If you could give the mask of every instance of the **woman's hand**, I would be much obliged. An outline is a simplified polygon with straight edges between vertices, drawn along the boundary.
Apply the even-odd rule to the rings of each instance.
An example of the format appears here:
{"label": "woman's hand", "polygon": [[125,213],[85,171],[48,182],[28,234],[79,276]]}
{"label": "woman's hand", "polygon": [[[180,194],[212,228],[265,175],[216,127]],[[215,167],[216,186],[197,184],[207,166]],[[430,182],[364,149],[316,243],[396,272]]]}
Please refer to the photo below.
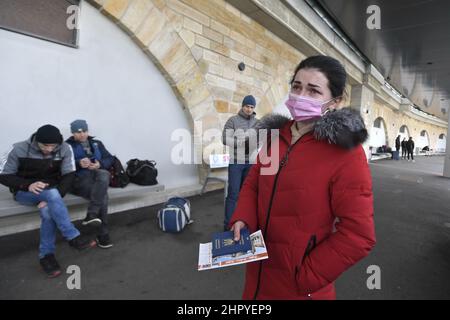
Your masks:
{"label": "woman's hand", "polygon": [[246,224],[242,221],[237,221],[232,227],[230,230],[234,232],[234,241],[239,241],[240,239],[240,230],[244,228],[246,228]]}

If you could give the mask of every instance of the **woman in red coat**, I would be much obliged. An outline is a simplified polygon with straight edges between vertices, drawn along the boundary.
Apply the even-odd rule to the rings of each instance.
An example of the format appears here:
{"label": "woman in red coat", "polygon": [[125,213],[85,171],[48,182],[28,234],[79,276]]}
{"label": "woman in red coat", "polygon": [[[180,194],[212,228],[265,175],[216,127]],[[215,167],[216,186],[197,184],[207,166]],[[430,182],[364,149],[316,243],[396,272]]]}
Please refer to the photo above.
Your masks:
{"label": "woman in red coat", "polygon": [[[342,100],[347,76],[344,67],[335,59],[325,56],[315,56],[302,61],[294,73],[289,99],[286,104],[294,120],[278,115],[272,115],[262,119],[261,123],[268,129],[279,129],[279,135],[271,139],[271,144],[280,148],[268,148],[266,155],[260,153],[247,178],[240,193],[238,203],[230,224],[238,241],[241,229],[247,227],[253,232],[261,229],[268,249],[269,259],[247,265],[244,299],[335,299],[334,281],[346,270],[368,254],[375,244],[372,183],[365,153],[361,145],[367,138],[367,133],[361,116],[348,108],[336,109]],[[275,166],[277,172],[270,172],[269,167]]]}

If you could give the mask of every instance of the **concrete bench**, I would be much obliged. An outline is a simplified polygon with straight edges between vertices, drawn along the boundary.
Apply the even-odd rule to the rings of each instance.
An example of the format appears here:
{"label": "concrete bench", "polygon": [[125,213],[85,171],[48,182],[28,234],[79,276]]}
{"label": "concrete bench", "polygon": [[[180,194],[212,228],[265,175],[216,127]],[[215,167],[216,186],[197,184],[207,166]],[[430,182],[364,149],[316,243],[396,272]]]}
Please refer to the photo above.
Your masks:
{"label": "concrete bench", "polygon": [[[13,199],[12,195],[6,187],[0,185],[0,218],[2,218],[39,211],[36,206],[27,206],[21,205]],[[162,192],[166,188],[162,185],[146,186],[141,186],[130,183],[125,189],[117,188],[109,188],[108,194],[110,200],[125,198],[133,196],[142,196],[149,193]],[[65,204],[69,207],[88,204],[88,201],[80,197],[75,196],[71,194],[69,194],[64,197]]]}

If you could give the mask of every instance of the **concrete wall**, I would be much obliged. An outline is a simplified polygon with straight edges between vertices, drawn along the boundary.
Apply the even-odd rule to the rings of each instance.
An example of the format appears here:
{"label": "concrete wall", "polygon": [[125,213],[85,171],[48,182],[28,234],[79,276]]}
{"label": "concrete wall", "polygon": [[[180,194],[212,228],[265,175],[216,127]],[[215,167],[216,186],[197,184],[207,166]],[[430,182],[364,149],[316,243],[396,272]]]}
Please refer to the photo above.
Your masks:
{"label": "concrete wall", "polygon": [[175,166],[170,160],[171,150],[175,143],[169,140],[174,129],[183,128],[191,131],[190,119],[177,99],[172,89],[160,72],[136,44],[113,23],[85,1],[82,10],[79,49],[74,49],[10,32],[0,29],[0,112],[1,116],[0,137],[0,154],[6,152],[14,142],[27,139],[40,125],[50,123],[59,127],[66,138],[70,135],[69,123],[76,118],[86,119],[90,126],[90,133],[103,140],[109,150],[116,155],[124,162],[132,158],[152,159],[158,161],[159,181],[169,187],[183,186],[198,183],[198,173],[194,166]]}

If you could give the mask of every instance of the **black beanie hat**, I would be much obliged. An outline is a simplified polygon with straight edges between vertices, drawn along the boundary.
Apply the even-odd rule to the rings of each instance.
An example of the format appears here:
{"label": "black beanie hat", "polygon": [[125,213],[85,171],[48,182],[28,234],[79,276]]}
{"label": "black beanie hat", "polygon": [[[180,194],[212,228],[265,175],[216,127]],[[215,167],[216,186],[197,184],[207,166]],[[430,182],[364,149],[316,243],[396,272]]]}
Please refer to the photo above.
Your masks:
{"label": "black beanie hat", "polygon": [[63,138],[59,130],[59,129],[54,126],[50,125],[44,125],[37,130],[35,137],[36,141],[40,143],[47,144],[60,144],[63,142]]}

